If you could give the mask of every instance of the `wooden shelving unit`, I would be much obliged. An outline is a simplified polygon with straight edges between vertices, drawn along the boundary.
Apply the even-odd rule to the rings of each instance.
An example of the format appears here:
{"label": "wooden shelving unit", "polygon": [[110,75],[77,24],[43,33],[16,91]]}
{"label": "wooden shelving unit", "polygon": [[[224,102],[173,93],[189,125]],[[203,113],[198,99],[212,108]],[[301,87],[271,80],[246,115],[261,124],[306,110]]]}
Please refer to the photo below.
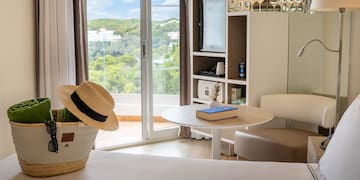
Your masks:
{"label": "wooden shelving unit", "polygon": [[[224,53],[212,52],[201,52],[199,45],[200,30],[199,25],[200,19],[199,4],[199,0],[190,0],[190,29],[191,69],[192,103],[206,103],[211,102],[207,99],[200,99],[198,96],[198,81],[207,81],[223,83],[224,91],[224,99],[223,103],[227,104],[231,103],[231,88],[241,88],[241,97],[246,99],[245,104],[254,106],[258,106],[262,95],[273,93],[286,93],[287,85],[288,35],[288,15],[283,13],[265,12],[226,12],[226,18],[224,19],[226,26],[226,49]],[[216,66],[217,62],[224,62],[225,66],[225,73],[224,77],[216,77],[200,75],[200,72]],[[245,77],[240,77],[239,67],[240,63],[245,63],[246,74]]]}

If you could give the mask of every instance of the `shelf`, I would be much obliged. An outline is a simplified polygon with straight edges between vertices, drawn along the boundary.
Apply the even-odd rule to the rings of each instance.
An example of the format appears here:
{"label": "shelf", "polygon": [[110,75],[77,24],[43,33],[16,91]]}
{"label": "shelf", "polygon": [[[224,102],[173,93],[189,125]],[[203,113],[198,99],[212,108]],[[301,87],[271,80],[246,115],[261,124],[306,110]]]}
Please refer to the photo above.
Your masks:
{"label": "shelf", "polygon": [[193,52],[193,56],[199,56],[210,57],[214,57],[225,58],[226,56],[226,54],[224,53],[206,52]]}
{"label": "shelf", "polygon": [[[203,84],[209,84],[207,90],[212,85],[218,83],[224,86],[222,100],[224,104],[237,103],[243,103],[253,106],[258,106],[262,95],[269,93],[282,93],[286,92],[287,82],[287,71],[289,52],[282,50],[288,48],[290,36],[287,36],[289,28],[289,18],[286,13],[270,12],[256,12],[244,10],[244,11],[229,12],[227,8],[224,9],[225,32],[222,34],[218,33],[218,36],[224,36],[226,45],[225,52],[204,52],[200,46],[201,34],[200,17],[200,5],[201,0],[189,0],[189,21],[190,63],[191,65],[189,74],[191,77],[191,97],[193,103],[208,103],[200,90],[204,90]],[[216,72],[217,63],[224,63],[225,69],[225,77],[220,77],[214,75],[217,73],[206,73],[206,71]],[[228,0],[218,0],[225,2],[226,7],[228,7]],[[271,63],[264,62],[264,59],[271,59]],[[232,100],[232,91],[236,94]],[[265,29],[267,33],[263,33]],[[240,97],[237,95],[241,93]],[[271,70],[276,69],[276,71]]]}
{"label": "shelf", "polygon": [[246,80],[247,79],[239,80],[229,79],[228,82],[230,84],[245,85],[247,85],[248,84]]}
{"label": "shelf", "polygon": [[239,12],[229,12],[228,11],[227,16],[244,16],[249,15],[250,12],[248,11],[243,11]]}
{"label": "shelf", "polygon": [[198,98],[193,98],[193,102],[205,104],[210,104],[211,102],[211,101]]}
{"label": "shelf", "polygon": [[228,36],[230,37],[227,42],[228,42],[228,67],[228,78],[230,79],[241,80],[239,77],[240,71],[240,64],[245,63],[245,69],[244,73],[246,73],[247,68],[246,66],[247,52],[248,54],[247,43],[247,28],[248,24],[247,17],[245,16],[234,16],[228,18]]}
{"label": "shelf", "polygon": [[[228,84],[228,102],[226,103],[233,104],[246,104],[247,90],[246,85],[240,84]],[[234,102],[233,100],[234,98]]]}
{"label": "shelf", "polygon": [[217,82],[221,82],[225,83],[225,78],[215,77],[207,76],[197,75],[193,75],[194,80],[195,79],[202,80],[214,81]]}

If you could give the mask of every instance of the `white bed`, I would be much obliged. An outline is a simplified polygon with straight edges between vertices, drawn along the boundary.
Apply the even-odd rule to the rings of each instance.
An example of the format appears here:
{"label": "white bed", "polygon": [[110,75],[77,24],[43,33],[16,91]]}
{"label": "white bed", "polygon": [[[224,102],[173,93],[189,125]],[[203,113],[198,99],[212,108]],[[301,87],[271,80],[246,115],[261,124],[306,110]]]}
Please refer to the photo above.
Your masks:
{"label": "white bed", "polygon": [[[224,179],[229,180],[309,180],[317,179],[336,180],[360,180],[360,173],[359,169],[360,165],[360,95],[346,111],[341,120],[324,154],[320,160],[319,164],[289,163],[261,162],[235,161],[211,160],[161,157],[141,155],[126,154],[111,152],[92,151],[87,164],[85,168],[76,172],[64,175],[40,179],[61,180],[111,180],[115,179],[120,180],[193,180],[220,180]],[[0,180],[20,180],[37,179],[23,175],[18,164],[16,155],[15,154],[0,161]]]}
{"label": "white bed", "polygon": [[[263,162],[232,161],[197,159],[175,158],[153,156],[128,154],[120,153],[96,151],[92,151],[86,167],[79,171],[65,175],[46,178],[44,179],[59,180],[110,180],[114,179],[123,180],[184,180],[188,179],[205,180],[218,180],[222,179],[233,180],[245,179],[258,180],[268,179],[279,180],[314,180],[313,174],[308,165],[299,163],[285,163]],[[15,154],[0,161],[0,180],[20,180],[37,179],[22,174]],[[317,165],[312,165],[316,171]]]}

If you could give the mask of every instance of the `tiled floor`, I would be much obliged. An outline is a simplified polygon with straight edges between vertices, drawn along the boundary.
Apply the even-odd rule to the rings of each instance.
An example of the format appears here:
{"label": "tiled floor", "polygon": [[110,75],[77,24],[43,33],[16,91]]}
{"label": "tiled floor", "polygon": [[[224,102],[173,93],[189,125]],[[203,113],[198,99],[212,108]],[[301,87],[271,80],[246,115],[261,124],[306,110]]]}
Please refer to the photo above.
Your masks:
{"label": "tiled floor", "polygon": [[[137,154],[143,154],[160,156],[181,157],[192,158],[211,159],[211,139],[205,140],[183,139],[176,139],[178,140],[166,141],[157,143],[149,144],[126,148],[115,150],[112,152],[117,152]],[[141,140],[141,123],[138,121],[119,121],[119,129],[116,131],[99,131],[95,143],[95,148],[101,148],[136,142]],[[155,129],[167,127],[175,125],[167,122],[156,122],[154,125]],[[221,159],[230,160],[234,160],[237,158],[234,156],[222,156]]]}
{"label": "tiled floor", "polygon": [[[178,139],[176,140],[168,141],[157,143],[150,144],[139,146],[115,150],[112,152],[118,152],[136,154],[142,154],[160,156],[175,157],[188,158],[211,159],[211,140],[205,140],[183,139]],[[221,160],[236,160],[236,156],[221,156]]]}
{"label": "tiled floor", "polygon": [[[119,129],[115,131],[102,131],[100,130],[97,136],[95,143],[95,148],[101,148],[118,145],[131,143],[142,140],[141,139],[141,122],[139,121],[119,121]],[[173,126],[174,124],[166,122],[155,122],[153,126],[157,129],[165,128],[166,127]]]}
{"label": "tiled floor", "polygon": [[135,154],[144,154],[160,156],[177,157],[201,158],[210,158],[211,152],[211,141],[209,140],[195,140],[183,139],[179,139],[177,140],[167,141],[159,143],[150,144],[139,146],[121,149],[113,151],[114,152],[119,152]]}

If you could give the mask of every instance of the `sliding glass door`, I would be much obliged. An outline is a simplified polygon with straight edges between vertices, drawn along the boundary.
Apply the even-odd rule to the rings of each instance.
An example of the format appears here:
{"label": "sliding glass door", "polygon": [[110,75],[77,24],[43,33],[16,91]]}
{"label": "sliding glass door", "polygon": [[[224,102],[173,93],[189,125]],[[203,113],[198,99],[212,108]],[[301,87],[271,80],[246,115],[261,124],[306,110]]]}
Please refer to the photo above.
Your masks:
{"label": "sliding glass door", "polygon": [[[178,10],[178,1],[160,0],[149,1],[145,0],[88,0],[88,39],[89,61],[89,80],[101,84],[112,94],[116,104],[114,109],[119,118],[119,131],[109,132],[100,131],[95,146],[101,148],[137,143],[147,140],[166,138],[176,135],[177,130],[170,128],[165,129],[162,127],[168,127],[172,124],[161,121],[160,115],[163,110],[178,105],[179,94],[178,35],[179,31],[178,20],[178,14],[174,9]],[[171,13],[177,15],[166,15]]]}
{"label": "sliding glass door", "polygon": [[142,4],[142,45],[143,61],[142,72],[145,76],[142,80],[143,87],[142,91],[143,110],[143,139],[160,139],[174,137],[177,135],[177,126],[167,122],[161,118],[161,113],[165,110],[174,107],[179,106],[179,32],[179,0],[155,0],[147,1],[144,0]]}
{"label": "sliding glass door", "polygon": [[167,109],[179,106],[179,91],[180,87],[179,64],[179,24],[180,24],[179,17],[179,0],[151,0],[151,14],[152,54],[153,94],[153,120],[157,123],[154,123],[154,128],[155,132],[160,132],[165,129],[171,128],[175,124],[168,123],[164,123],[164,120],[160,116],[163,111]]}

